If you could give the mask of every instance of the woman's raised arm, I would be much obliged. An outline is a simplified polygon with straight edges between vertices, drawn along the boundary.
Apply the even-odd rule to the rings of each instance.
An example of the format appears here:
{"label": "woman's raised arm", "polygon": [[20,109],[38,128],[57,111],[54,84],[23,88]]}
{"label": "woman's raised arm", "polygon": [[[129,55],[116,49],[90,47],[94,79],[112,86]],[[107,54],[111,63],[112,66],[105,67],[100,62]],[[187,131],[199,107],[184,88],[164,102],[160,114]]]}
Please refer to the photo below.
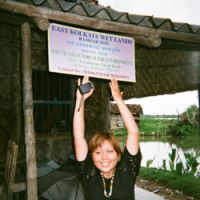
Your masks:
{"label": "woman's raised arm", "polygon": [[[75,108],[73,118],[73,133],[75,149],[76,158],[78,161],[82,161],[86,158],[88,151],[88,147],[87,142],[84,135],[85,133],[85,129],[84,110],[85,102],[88,97],[92,95],[93,91],[93,89],[92,89],[87,93],[82,95],[77,86],[76,99]],[[82,84],[89,82],[89,77],[84,77],[82,81]],[[78,86],[80,86],[81,82],[80,78],[79,80],[78,78]]]}
{"label": "woman's raised arm", "polygon": [[126,147],[130,154],[134,155],[137,154],[137,153],[139,149],[139,131],[137,125],[133,116],[126,104],[124,102],[122,97],[122,93],[121,93],[119,88],[118,81],[114,79],[112,81],[111,79],[110,86],[112,95],[117,105],[121,115],[124,121],[126,129],[127,129],[128,137],[127,135]]}

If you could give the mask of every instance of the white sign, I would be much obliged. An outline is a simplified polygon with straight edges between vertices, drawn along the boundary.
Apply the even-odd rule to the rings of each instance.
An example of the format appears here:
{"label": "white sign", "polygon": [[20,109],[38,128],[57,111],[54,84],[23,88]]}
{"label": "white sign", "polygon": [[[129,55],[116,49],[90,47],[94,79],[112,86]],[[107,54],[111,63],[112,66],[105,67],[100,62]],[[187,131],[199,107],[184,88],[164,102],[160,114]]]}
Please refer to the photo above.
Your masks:
{"label": "white sign", "polygon": [[106,79],[110,79],[114,78],[118,80],[131,82],[135,82],[135,44],[133,38],[102,33],[85,30],[56,24],[50,24],[48,32],[48,43],[49,65],[49,71],[53,72],[76,75],[80,75]]}

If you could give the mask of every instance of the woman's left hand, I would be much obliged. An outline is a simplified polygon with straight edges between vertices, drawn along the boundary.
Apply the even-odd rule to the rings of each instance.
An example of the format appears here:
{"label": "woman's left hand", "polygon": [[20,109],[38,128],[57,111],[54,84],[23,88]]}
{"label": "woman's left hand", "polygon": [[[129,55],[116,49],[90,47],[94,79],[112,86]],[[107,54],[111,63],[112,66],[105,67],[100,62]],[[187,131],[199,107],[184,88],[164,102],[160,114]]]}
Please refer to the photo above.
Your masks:
{"label": "woman's left hand", "polygon": [[117,102],[118,100],[122,100],[123,91],[122,93],[120,90],[119,85],[117,80],[113,79],[112,79],[109,84],[110,86],[113,99]]}

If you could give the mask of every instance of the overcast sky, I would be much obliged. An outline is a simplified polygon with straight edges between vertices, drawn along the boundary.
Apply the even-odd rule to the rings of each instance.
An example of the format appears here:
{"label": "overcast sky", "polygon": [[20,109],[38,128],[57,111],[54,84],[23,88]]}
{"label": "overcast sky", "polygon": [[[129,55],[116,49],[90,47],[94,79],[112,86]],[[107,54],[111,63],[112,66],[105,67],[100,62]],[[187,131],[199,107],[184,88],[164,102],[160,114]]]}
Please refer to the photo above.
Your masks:
{"label": "overcast sky", "polygon": [[124,12],[127,12],[133,14],[149,15],[150,16],[168,18],[175,22],[181,22],[193,24],[200,25],[200,0],[99,0],[99,4],[102,5],[106,6],[110,5],[113,9]]}
{"label": "overcast sky", "polygon": [[176,115],[181,113],[185,111],[188,107],[195,104],[197,107],[198,105],[198,92],[196,91],[184,92],[171,95],[162,95],[154,97],[138,98],[134,98],[130,100],[127,100],[126,103],[136,104],[140,104],[142,106],[144,114],[159,115],[168,115],[172,114]]}
{"label": "overcast sky", "polygon": [[[190,23],[188,24],[200,25],[200,0],[98,0],[99,4],[106,6],[110,6],[114,9],[123,12],[127,12],[131,14],[136,14],[153,16],[155,17],[168,18],[175,22]],[[194,104],[198,106],[198,92],[196,91],[185,92],[173,95],[166,95],[136,99],[128,100],[127,103],[142,104],[144,114],[175,114],[180,113],[185,111],[189,106]]]}

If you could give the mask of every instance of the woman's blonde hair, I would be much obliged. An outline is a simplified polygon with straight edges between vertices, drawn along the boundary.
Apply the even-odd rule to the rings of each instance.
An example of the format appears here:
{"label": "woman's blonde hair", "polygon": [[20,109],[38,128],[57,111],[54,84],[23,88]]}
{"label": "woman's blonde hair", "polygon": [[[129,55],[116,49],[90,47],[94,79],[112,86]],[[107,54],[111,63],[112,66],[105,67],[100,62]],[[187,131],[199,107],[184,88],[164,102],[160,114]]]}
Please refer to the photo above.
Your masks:
{"label": "woman's blonde hair", "polygon": [[88,143],[89,148],[89,152],[92,153],[94,152],[97,147],[101,146],[102,143],[106,140],[111,144],[119,157],[122,155],[122,151],[120,147],[119,141],[117,139],[114,135],[113,133],[107,133],[100,132],[96,133],[89,141],[89,145]]}

